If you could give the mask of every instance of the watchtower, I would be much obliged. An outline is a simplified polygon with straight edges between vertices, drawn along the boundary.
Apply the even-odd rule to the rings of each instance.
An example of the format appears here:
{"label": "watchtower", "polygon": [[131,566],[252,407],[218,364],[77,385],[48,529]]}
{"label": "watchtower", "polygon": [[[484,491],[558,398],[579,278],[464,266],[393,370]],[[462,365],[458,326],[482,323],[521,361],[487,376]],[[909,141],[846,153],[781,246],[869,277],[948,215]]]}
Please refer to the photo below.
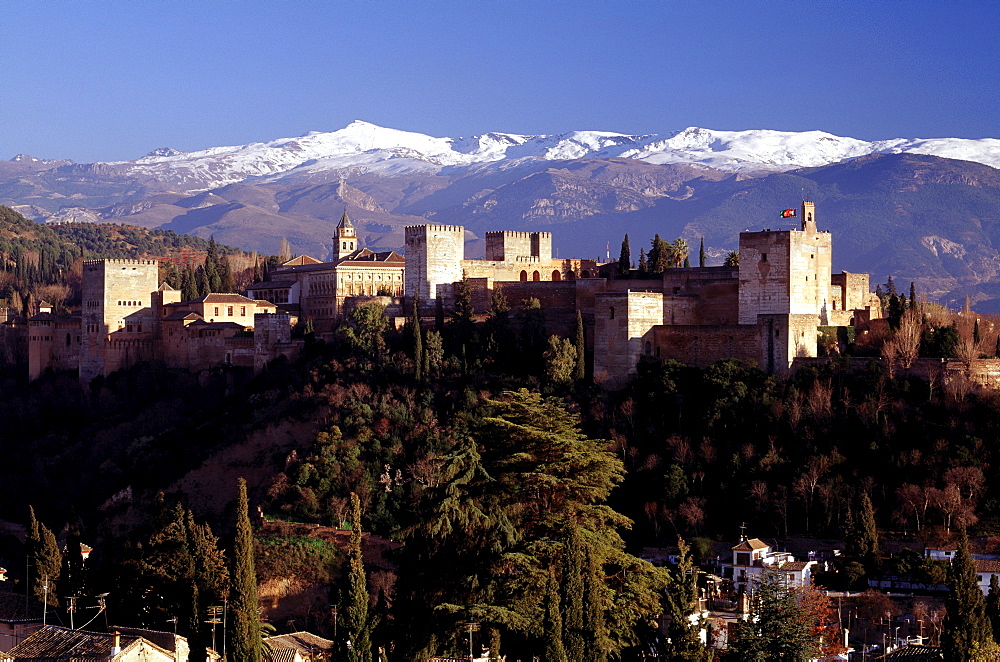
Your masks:
{"label": "watchtower", "polygon": [[156,321],[153,306],[153,293],[158,290],[158,262],[154,260],[87,260],[83,264],[82,303],[82,337],[80,357],[80,380],[85,383],[106,372],[107,362],[106,350],[111,333],[121,334],[121,340],[138,340],[146,338],[153,332]]}
{"label": "watchtower", "polygon": [[427,311],[434,311],[436,297],[440,295],[446,304],[450,304],[452,297],[450,285],[463,279],[462,261],[464,257],[464,227],[447,225],[421,225],[405,227],[406,262],[405,277],[405,294],[408,301],[412,301],[414,297],[419,297],[421,309]]}

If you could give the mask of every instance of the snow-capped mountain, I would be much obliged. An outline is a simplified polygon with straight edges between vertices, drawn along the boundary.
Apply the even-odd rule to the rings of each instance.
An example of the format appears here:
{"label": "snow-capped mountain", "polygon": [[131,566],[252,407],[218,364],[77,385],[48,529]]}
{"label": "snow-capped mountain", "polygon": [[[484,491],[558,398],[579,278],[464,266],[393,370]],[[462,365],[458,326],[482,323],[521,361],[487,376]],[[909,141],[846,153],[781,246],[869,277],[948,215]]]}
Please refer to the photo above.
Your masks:
{"label": "snow-capped mountain", "polygon": [[446,167],[487,165],[497,167],[526,160],[543,161],[617,157],[640,160],[650,163],[705,166],[721,171],[754,174],[820,166],[874,153],[916,153],[973,161],[1000,168],[1000,139],[898,139],[870,142],[817,131],[789,132],[767,130],[721,131],[691,127],[668,135],[633,135],[596,131],[576,131],[555,135],[523,135],[492,132],[466,138],[437,137],[383,127],[357,120],[334,132],[310,132],[300,137],[189,152],[160,148],[137,160],[104,164],[170,183],[187,192],[212,189],[253,178],[277,179],[326,172],[337,174],[359,171],[391,175],[437,172]]}

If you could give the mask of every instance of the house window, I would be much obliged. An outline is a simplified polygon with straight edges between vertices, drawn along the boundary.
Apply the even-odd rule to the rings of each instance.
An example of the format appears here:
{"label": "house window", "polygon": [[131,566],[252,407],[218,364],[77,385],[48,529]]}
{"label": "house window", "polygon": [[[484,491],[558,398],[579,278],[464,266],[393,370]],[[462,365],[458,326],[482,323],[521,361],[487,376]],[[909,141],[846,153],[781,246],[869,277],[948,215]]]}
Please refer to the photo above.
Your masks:
{"label": "house window", "polygon": [[241,316],[246,316],[246,308],[245,306],[241,306]]}
{"label": "house window", "polygon": [[215,306],[217,307],[214,307],[214,315],[217,316],[219,315],[219,307]]}
{"label": "house window", "polygon": [[750,554],[743,552],[738,552],[736,555],[736,564],[745,566],[750,564]]}
{"label": "house window", "polygon": [[233,316],[234,307],[232,306],[228,306],[227,309],[227,315],[231,317]]}

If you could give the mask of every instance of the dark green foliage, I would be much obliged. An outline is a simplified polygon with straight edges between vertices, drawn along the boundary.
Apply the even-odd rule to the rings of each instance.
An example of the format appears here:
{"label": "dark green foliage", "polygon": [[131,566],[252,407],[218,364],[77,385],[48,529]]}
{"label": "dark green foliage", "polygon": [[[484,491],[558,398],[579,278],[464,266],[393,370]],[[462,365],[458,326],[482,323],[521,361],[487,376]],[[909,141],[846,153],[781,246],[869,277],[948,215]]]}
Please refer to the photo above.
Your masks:
{"label": "dark green foliage", "polygon": [[665,614],[669,619],[667,634],[670,641],[668,645],[669,659],[679,662],[694,662],[706,659],[700,639],[700,631],[704,625],[699,617],[693,623],[691,618],[698,612],[697,570],[692,559],[689,546],[682,538],[678,537],[678,565],[668,571],[668,583],[666,589]]}
{"label": "dark green foliage", "polygon": [[1000,644],[1000,583],[996,574],[991,574],[990,578],[988,594],[985,599],[986,615],[991,625],[994,641]]}
{"label": "dark green foliage", "polygon": [[723,266],[730,267],[738,267],[740,263],[740,254],[736,251],[730,251],[727,255],[724,261]]}
{"label": "dark green foliage", "polygon": [[233,567],[230,608],[232,613],[231,622],[232,631],[229,642],[229,646],[235,659],[250,662],[261,662],[262,656],[260,629],[260,618],[256,576],[254,564],[254,553],[253,536],[249,519],[246,481],[242,477],[238,481],[238,497],[236,507],[236,533],[233,552]]}
{"label": "dark green foliage", "polygon": [[577,310],[575,342],[576,356],[577,361],[574,379],[579,382],[586,378],[586,362],[585,343],[584,326],[581,311]]}
{"label": "dark green foliage", "polygon": [[638,272],[640,278],[644,278],[648,277],[649,273],[649,267],[645,251],[642,247],[640,250],[640,255],[638,265]]}
{"label": "dark green foliage", "polygon": [[857,513],[856,529],[848,542],[849,553],[856,557],[874,560],[878,558],[880,553],[879,538],[872,502],[867,492],[862,490],[858,501],[859,505]]}
{"label": "dark green foliage", "polygon": [[27,545],[31,568],[31,576],[32,592],[39,601],[47,600],[49,604],[54,606],[58,604],[57,589],[62,567],[62,556],[58,548],[55,537],[51,530],[37,520],[33,507],[29,506],[29,519],[27,527]]}
{"label": "dark green foliage", "polygon": [[705,268],[706,264],[706,256],[704,246],[704,237],[701,237],[699,251],[699,267]]}
{"label": "dark green foliage", "polygon": [[620,278],[624,278],[628,277],[631,267],[631,256],[628,233],[626,233],[622,242],[620,255],[617,265],[617,274]]}
{"label": "dark green foliage", "polygon": [[960,342],[960,336],[954,325],[938,327],[929,326],[924,329],[921,336],[920,357],[944,358],[954,357]]}
{"label": "dark green foliage", "polygon": [[909,309],[916,309],[917,304],[915,288],[915,284],[912,280],[910,284],[909,297]]}
{"label": "dark green foliage", "polygon": [[984,646],[993,643],[990,621],[987,617],[985,601],[976,581],[976,573],[968,548],[968,540],[963,529],[960,536],[958,549],[949,570],[947,584],[949,591],[945,601],[946,614],[942,639],[942,646],[945,659],[957,662],[972,662]]}
{"label": "dark green foliage", "polygon": [[545,618],[544,629],[545,647],[543,659],[547,662],[568,662],[567,653],[563,640],[563,627],[559,597],[555,577],[550,572],[546,584]]}
{"label": "dark green foliage", "polygon": [[424,371],[425,365],[423,346],[422,332],[419,313],[419,297],[414,295],[412,305],[412,313],[410,323],[410,332],[413,351],[414,371],[414,376],[417,381],[421,381],[425,375]]}
{"label": "dark green foliage", "polygon": [[341,335],[355,351],[360,356],[366,357],[377,363],[385,353],[385,333],[389,325],[388,320],[385,315],[385,306],[375,301],[371,301],[357,306],[352,310],[345,325],[341,327]]}
{"label": "dark green foliage", "polygon": [[564,543],[562,566],[562,637],[568,660],[583,660],[585,647],[584,626],[584,593],[585,569],[584,546],[575,522],[570,521]]}
{"label": "dark green foliage", "polygon": [[474,343],[475,329],[471,287],[467,279],[464,278],[456,284],[454,301],[449,328],[449,334],[453,348],[468,347]]}
{"label": "dark green foliage", "polygon": [[548,339],[548,346],[543,356],[545,360],[545,377],[551,384],[567,384],[573,380],[577,369],[577,351],[573,343],[568,339],[553,335]]}
{"label": "dark green foliage", "polygon": [[350,496],[351,522],[352,527],[349,550],[349,565],[347,599],[347,611],[345,621],[345,635],[350,643],[348,657],[353,662],[370,662],[372,658],[371,651],[371,638],[372,623],[369,614],[369,595],[362,553],[362,531],[360,498],[353,491]]}
{"label": "dark green foliage", "polygon": [[729,643],[729,652],[743,662],[785,661],[790,662],[804,662],[818,656],[820,643],[813,632],[813,627],[795,589],[787,584],[782,574],[776,570],[769,568],[755,576],[754,587],[750,600],[751,618],[736,625],[733,629],[735,636]]}
{"label": "dark green foliage", "polygon": [[665,240],[661,239],[660,235],[656,234],[651,242],[651,249],[648,256],[648,275],[656,277],[663,274],[665,270],[673,265],[673,255],[671,245]]}
{"label": "dark green foliage", "polygon": [[607,658],[607,643],[606,622],[600,594],[603,583],[601,575],[601,569],[589,547],[585,550],[584,581],[584,619],[583,623],[584,645],[584,659],[594,662],[605,662]]}
{"label": "dark green foliage", "polygon": [[496,284],[492,292],[490,307],[484,327],[486,359],[493,361],[496,365],[505,366],[513,358],[516,340],[511,327],[509,303],[500,285]]}

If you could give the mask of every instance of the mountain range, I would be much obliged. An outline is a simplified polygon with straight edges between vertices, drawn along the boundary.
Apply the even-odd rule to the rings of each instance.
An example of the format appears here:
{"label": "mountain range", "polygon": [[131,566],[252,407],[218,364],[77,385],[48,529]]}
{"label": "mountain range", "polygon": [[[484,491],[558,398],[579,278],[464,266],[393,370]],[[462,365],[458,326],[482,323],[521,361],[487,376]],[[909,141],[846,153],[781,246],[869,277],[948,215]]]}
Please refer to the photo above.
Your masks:
{"label": "mountain range", "polygon": [[915,282],[930,300],[961,303],[968,295],[980,311],[1000,311],[1000,139],[896,139],[870,142],[821,132],[729,131],[690,128],[670,134],[631,135],[592,131],[530,136],[492,132],[467,138],[439,138],[356,121],[337,131],[238,146],[183,152],[163,147],[135,160],[84,164],[19,155],[0,164],[0,200],[39,222],[117,222],[188,233],[263,252],[275,252],[284,237],[296,251],[327,258],[336,222],[345,210],[353,217],[364,245],[376,249],[402,248],[403,226],[431,222],[466,226],[469,255],[481,254],[483,232],[499,229],[552,231],[559,256],[615,257],[623,235],[629,232],[635,258],[655,232],[667,238],[682,236],[694,247],[704,237],[710,265],[736,246],[740,230],[780,226],[777,212],[806,198],[816,201],[819,226],[835,233],[834,268],[873,273],[873,281]]}

